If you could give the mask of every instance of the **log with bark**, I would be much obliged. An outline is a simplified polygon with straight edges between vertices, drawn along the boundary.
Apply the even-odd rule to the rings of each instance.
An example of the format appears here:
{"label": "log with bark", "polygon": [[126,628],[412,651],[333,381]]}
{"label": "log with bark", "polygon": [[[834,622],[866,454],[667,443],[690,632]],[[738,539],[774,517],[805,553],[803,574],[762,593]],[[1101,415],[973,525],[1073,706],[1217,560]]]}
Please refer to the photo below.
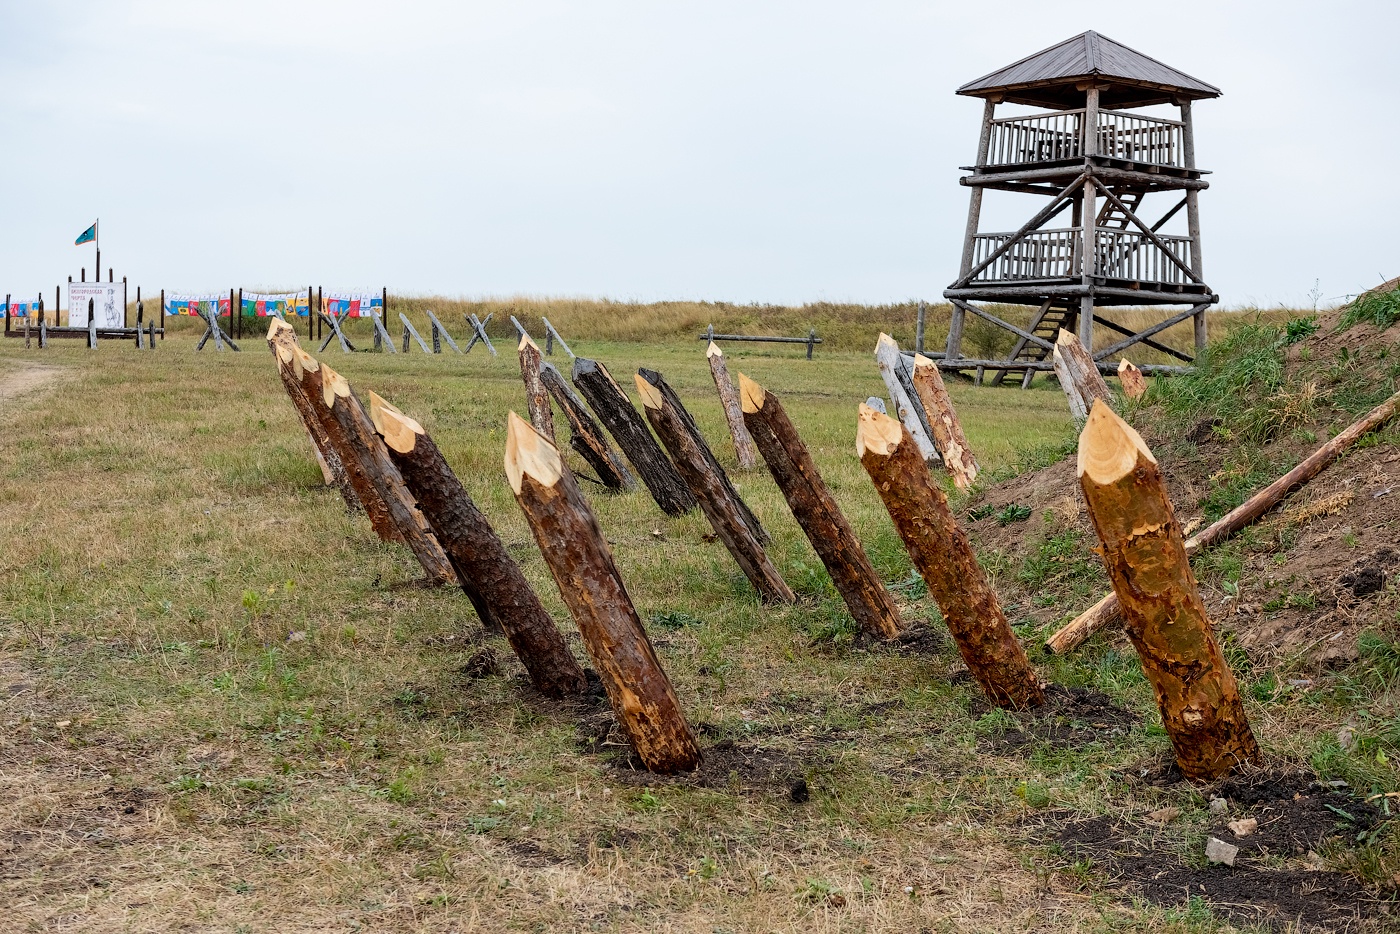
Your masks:
{"label": "log with bark", "polygon": [[739,469],[749,470],[757,465],[757,457],[752,440],[744,423],[738,391],[728,372],[726,359],[721,349],[714,341],[710,341],[706,352],[712,375],[722,406],[735,448]]}
{"label": "log with bark", "polygon": [[607,429],[663,512],[674,517],[682,515],[697,507],[694,498],[664,453],[628,397],[601,363],[581,357],[574,359],[572,380]]}
{"label": "log with bark", "polygon": [[652,371],[641,370],[634,379],[649,421],[671,455],[673,463],[695,497],[715,532],[765,603],[793,603],[797,598],[764,551],[762,543],[754,534],[744,517],[740,499],[718,467],[701,447],[673,403],[647,375]]}
{"label": "log with bark", "polygon": [[[1188,539],[1185,546],[1189,555],[1193,556],[1201,550],[1224,540],[1256,521],[1293,492],[1309,482],[1335,461],[1353,444],[1370,433],[1383,427],[1400,413],[1400,393],[1397,393],[1317,449],[1294,468],[1252,496],[1216,522]],[[1049,638],[1045,646],[1052,654],[1064,654],[1075,649],[1096,632],[1119,619],[1117,596],[1111,592]]]}
{"label": "log with bark", "polygon": [[560,408],[570,425],[570,446],[592,467],[601,483],[611,491],[620,492],[633,489],[634,481],[623,459],[609,444],[603,431],[585,405],[553,364],[546,361],[540,366],[541,379],[554,401]]}
{"label": "log with bark", "polygon": [[526,399],[532,425],[546,437],[552,444],[557,444],[552,413],[549,401],[549,394],[543,382],[541,374],[542,355],[540,349],[530,337],[522,330],[518,351],[520,369],[526,392]]}
{"label": "log with bark", "polygon": [[[403,539],[425,570],[428,583],[434,586],[459,582],[455,571],[403,481],[402,477],[357,397],[353,394],[347,381],[327,365],[320,364],[322,402],[355,450],[370,482],[379,494]],[[315,360],[304,354],[303,365]]]}
{"label": "log with bark", "polygon": [[486,517],[476,506],[423,426],[371,391],[370,416],[375,427],[457,573],[458,580],[486,627],[502,631],[539,691],[552,698],[585,692],[587,684],[583,671],[567,647],[564,638]]}
{"label": "log with bark", "polygon": [[935,448],[926,425],[927,416],[913,392],[912,381],[906,387],[905,365],[897,344],[888,334],[881,332],[877,340],[875,355],[877,365],[895,408],[895,414],[910,432],[921,454],[926,461],[937,462],[940,458],[940,452]]}
{"label": "log with bark", "polygon": [[512,411],[508,418],[505,466],[508,480],[601,678],[618,721],[647,769],[661,774],[693,770],[700,763],[699,747],[686,721],[677,696],[654,651],[618,571],[600,526],[555,447]]}
{"label": "log with bark", "polygon": [[746,426],[775,481],[858,625],[869,635],[886,639],[898,636],[903,627],[895,603],[874,570],[859,541],[825,484],[812,458],[776,396],[740,372],[739,389]]}
{"label": "log with bark", "polygon": [[970,673],[995,705],[1018,709],[1039,706],[1045,700],[1040,683],[1012,629],[965,533],[959,528],[941,489],[935,484],[906,426],[866,405],[860,405],[856,446],[859,458],[871,478],[915,566],[938,605]]}
{"label": "log with bark", "polygon": [[1111,403],[1111,394],[1092,357],[1073,333],[1061,328],[1053,352],[1053,367],[1068,402],[1072,416],[1076,422],[1081,423],[1085,420],[1095,401],[1100,399]]}
{"label": "log with bark", "polygon": [[919,354],[914,357],[912,371],[912,382],[917,398],[927,416],[933,442],[958,489],[967,491],[974,483],[980,469],[968,444],[938,367],[932,359]]}
{"label": "log with bark", "polygon": [[277,364],[280,379],[307,432],[326,484],[336,487],[349,509],[354,510],[363,508],[348,480],[339,454],[326,433],[310,401],[302,390],[293,370],[293,348],[298,348],[299,344],[294,328],[282,319],[274,316],[267,335],[267,342]]}
{"label": "log with bark", "polygon": [[1214,780],[1241,765],[1260,761],[1260,752],[1248,723],[1236,682],[1213,635],[1190,565],[1183,537],[1155,459],[1139,435],[1101,399],[1095,401],[1079,441],[1078,474],[1092,524],[1101,542],[1105,567],[1121,606],[1125,627],[1156,695],[1163,722],[1182,772],[1192,780]]}
{"label": "log with bark", "polygon": [[1125,358],[1121,358],[1117,372],[1126,398],[1133,399],[1141,398],[1147,392],[1147,384],[1141,369]]}

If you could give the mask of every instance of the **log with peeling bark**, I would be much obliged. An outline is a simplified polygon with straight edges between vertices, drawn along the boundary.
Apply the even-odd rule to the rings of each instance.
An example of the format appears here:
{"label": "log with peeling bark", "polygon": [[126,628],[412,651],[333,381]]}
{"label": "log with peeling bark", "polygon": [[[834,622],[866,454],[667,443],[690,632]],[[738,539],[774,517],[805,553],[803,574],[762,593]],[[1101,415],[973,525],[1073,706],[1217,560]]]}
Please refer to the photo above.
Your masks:
{"label": "log with peeling bark", "polygon": [[927,416],[933,442],[958,489],[967,491],[974,483],[980,470],[966,438],[937,365],[932,359],[919,354],[913,359],[912,380],[916,395]]}
{"label": "log with peeling bark", "polygon": [[1191,569],[1185,543],[1156,460],[1138,434],[1101,399],[1096,400],[1080,437],[1077,471],[1091,521],[1101,542],[1105,567],[1121,606],[1126,631],[1142,662],[1144,672],[1153,686],[1165,728],[1182,772],[1192,780],[1214,780],[1261,758],[1235,681],[1213,633]]}
{"label": "log with peeling bark", "polygon": [[542,382],[570,424],[570,446],[592,467],[601,483],[611,491],[620,492],[633,489],[634,481],[621,456],[610,446],[602,429],[559,371],[547,361],[541,365],[540,372]]}
{"label": "log with peeling bark", "polygon": [[906,388],[903,371],[905,365],[896,342],[886,333],[880,332],[874,354],[877,365],[895,408],[895,415],[910,432],[921,454],[927,462],[938,462],[941,453],[935,448],[925,424],[927,418],[922,407],[910,392],[912,385]]}
{"label": "log with peeling bark", "polygon": [[1125,397],[1132,399],[1140,398],[1147,392],[1147,383],[1141,370],[1129,360],[1122,358],[1117,371]]}
{"label": "log with peeling bark", "polygon": [[935,484],[906,427],[866,405],[860,405],[856,448],[861,461],[871,478],[915,566],[939,606],[951,634],[973,678],[996,706],[1020,709],[1038,706],[1045,701],[1041,685],[1010,625],[965,533],[959,528],[941,489]]}
{"label": "log with peeling bark", "polygon": [[273,317],[267,336],[267,343],[278,366],[279,377],[307,432],[326,484],[336,488],[350,510],[363,509],[347,477],[339,454],[328,437],[313,407],[303,391],[293,371],[293,355],[291,348],[299,347],[295,330],[281,318]]}
{"label": "log with peeling bark", "polygon": [[567,647],[564,638],[492,526],[476,506],[425,428],[371,391],[370,416],[375,427],[457,573],[458,580],[486,627],[502,631],[527,671],[533,685],[546,696],[557,697],[582,693],[588,688],[584,672]]}
{"label": "log with peeling bark", "polygon": [[570,471],[564,466],[557,449],[512,411],[508,418],[505,465],[508,480],[606,689],[616,717],[647,769],[664,774],[693,770],[700,762],[700,753],[677,696],[656,655],[616,567],[604,535]]}
{"label": "log with peeling bark", "polygon": [[601,363],[580,357],[574,360],[572,375],[573,381],[627,458],[659,507],[668,515],[680,516],[697,507],[695,500],[626,394]]}
{"label": "log with peeling bark", "polygon": [[812,458],[776,396],[740,372],[739,389],[746,426],[775,481],[858,625],[869,635],[886,639],[898,636],[903,627],[895,603],[874,570],[859,541],[825,484]]}
{"label": "log with peeling bark", "polygon": [[[321,401],[355,451],[368,479],[378,493],[405,543],[423,567],[429,583],[435,586],[458,582],[456,572],[405,485],[400,473],[358,399],[353,394],[347,381],[327,365],[320,364]],[[303,366],[308,367],[314,360],[302,351]]]}
{"label": "log with peeling bark", "polygon": [[646,375],[652,371],[642,370],[634,378],[649,421],[671,455],[674,464],[694,495],[716,534],[764,601],[770,603],[793,603],[797,598],[764,551],[763,546],[747,524],[740,508],[742,502],[724,477],[722,472],[702,450],[673,404]]}
{"label": "log with peeling bark", "polygon": [[1084,348],[1076,336],[1066,329],[1061,328],[1053,352],[1053,367],[1068,402],[1072,416],[1076,422],[1081,423],[1086,419],[1095,401],[1101,399],[1107,403],[1112,401],[1110,392],[1092,357]]}
{"label": "log with peeling bark", "polygon": [[522,331],[518,349],[519,362],[526,393],[527,407],[532,425],[554,444],[556,443],[553,417],[549,400],[549,394],[542,380],[541,373],[542,355],[540,349],[530,337]]}
{"label": "log with peeling bark", "polygon": [[757,457],[752,440],[744,423],[739,395],[727,368],[726,359],[721,349],[714,341],[710,341],[706,352],[712,375],[722,406],[735,448],[739,469],[749,470],[757,465]]}
{"label": "log with peeling bark", "polygon": [[[1291,470],[1249,498],[1210,526],[1188,539],[1185,545],[1188,555],[1193,556],[1201,550],[1225,540],[1262,517],[1290,494],[1308,483],[1334,462],[1353,444],[1370,433],[1383,427],[1400,413],[1400,393],[1396,393],[1321,446]],[[1065,654],[1080,646],[1096,632],[1120,619],[1117,595],[1111,592],[1050,637],[1046,643],[1047,650],[1054,654]]]}
{"label": "log with peeling bark", "polygon": [[653,388],[659,392],[668,410],[676,415],[682,428],[689,437],[694,446],[737,509],[738,513],[753,536],[760,544],[768,544],[770,537],[756,516],[741,497],[706,441],[697,424],[676,393],[659,372],[645,368],[639,368],[638,374]]}

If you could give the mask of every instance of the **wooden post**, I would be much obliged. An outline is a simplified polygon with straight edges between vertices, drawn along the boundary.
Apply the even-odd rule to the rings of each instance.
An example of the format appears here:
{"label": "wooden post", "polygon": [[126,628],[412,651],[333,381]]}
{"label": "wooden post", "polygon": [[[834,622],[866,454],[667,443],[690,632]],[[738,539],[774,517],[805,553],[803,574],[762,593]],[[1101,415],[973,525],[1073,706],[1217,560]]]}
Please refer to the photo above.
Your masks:
{"label": "wooden post", "polygon": [[[1203,281],[1203,264],[1201,252],[1201,236],[1198,199],[1199,191],[1193,188],[1185,192],[1188,232],[1191,245],[1190,268],[1199,281]],[[1194,127],[1192,113],[1192,101],[1183,98],[1179,103],[1182,126],[1183,160],[1185,168],[1193,172],[1197,169],[1194,137]],[[1194,344],[1197,351],[1203,350],[1208,342],[1206,311],[1204,307],[1194,315]]]}
{"label": "wooden post", "polygon": [[673,688],[658,659],[617,570],[609,547],[594,515],[554,447],[513,411],[508,418],[505,466],[508,480],[606,689],[616,717],[647,769],[662,774],[693,770],[700,762],[700,752]]}
{"label": "wooden post", "polygon": [[913,358],[912,381],[916,396],[926,414],[935,446],[941,454],[943,462],[958,489],[965,491],[971,488],[979,472],[979,467],[967,441],[938,368],[932,359],[919,354]]}
{"label": "wooden post", "polygon": [[611,448],[601,427],[596,422],[584,403],[574,392],[560,372],[550,362],[544,362],[540,369],[541,379],[554,401],[560,408],[570,425],[570,445],[596,472],[601,483],[612,492],[621,492],[632,489],[635,483],[622,457]]}
{"label": "wooden post", "polygon": [[671,516],[683,515],[696,507],[695,499],[665,455],[629,399],[601,363],[581,357],[574,360],[572,380],[624,453],[662,511]]}
{"label": "wooden post", "polygon": [[492,526],[477,507],[447,463],[435,443],[420,424],[371,391],[370,414],[375,427],[457,573],[458,580],[486,627],[503,631],[538,691],[552,698],[585,692],[587,684],[583,671],[566,646],[564,638]]}
{"label": "wooden post", "polygon": [[552,348],[553,342],[557,340],[564,352],[573,360],[576,356],[554,326],[550,323],[548,319],[542,316],[541,320],[546,330],[549,342],[549,353],[552,353]]}
{"label": "wooden post", "polygon": [[1083,423],[1096,400],[1111,402],[1112,396],[1092,357],[1073,334],[1062,328],[1059,333],[1053,352],[1053,365],[1062,389],[1066,396],[1072,416],[1076,422]]}
{"label": "wooden post", "polygon": [[[983,186],[971,186],[959,278],[960,282],[968,276],[972,269],[984,190]],[[979,138],[976,165],[980,166],[986,164],[990,146],[993,119],[997,101],[989,98],[984,101],[984,110]],[[952,308],[949,332],[944,357],[950,361],[961,356],[961,342],[964,319],[964,310],[955,303]]]}
{"label": "wooden post", "polygon": [[670,453],[672,461],[694,495],[716,534],[765,603],[793,603],[797,598],[763,550],[763,546],[750,529],[740,508],[742,504],[720,469],[707,458],[679,415],[642,371],[634,377],[648,420]]}
{"label": "wooden post", "polygon": [[1224,776],[1238,765],[1257,762],[1261,753],[1252,735],[1234,677],[1215,639],[1190,568],[1188,554],[1156,461],[1139,435],[1102,401],[1097,399],[1079,441],[1078,474],[1092,523],[1102,543],[1105,566],[1121,605],[1125,626],[1156,694],[1164,726],[1172,742],[1178,764],[1188,779],[1211,780]]}
{"label": "wooden post", "polygon": [[541,374],[542,355],[539,348],[531,338],[522,330],[518,348],[518,354],[521,373],[526,392],[526,401],[532,425],[553,444],[557,446],[553,417],[549,401],[549,394],[543,382]]}
{"label": "wooden post", "polygon": [[825,485],[812,458],[776,396],[740,372],[739,388],[746,425],[792,512],[826,568],[857,623],[867,634],[887,639],[898,635],[903,628],[896,605],[874,570],[850,526]]}
{"label": "wooden post", "polygon": [[728,372],[725,358],[722,351],[714,341],[710,341],[707,350],[707,357],[734,445],[739,468],[746,470],[751,469],[757,464],[756,452],[744,422],[738,393]]}
{"label": "wooden post", "polygon": [[1040,684],[1010,626],[964,532],[959,528],[942,492],[933,481],[908,431],[897,421],[862,404],[860,408],[856,447],[861,461],[875,485],[914,564],[940,608],[968,669],[995,705],[1014,708],[1038,707],[1044,699]]}
{"label": "wooden post", "polygon": [[925,303],[922,299],[918,301],[916,325],[915,352],[921,355],[924,351],[926,308]]}
{"label": "wooden post", "polygon": [[1117,371],[1125,396],[1130,399],[1139,399],[1147,392],[1147,384],[1141,370],[1127,359],[1122,357]]}
{"label": "wooden post", "polygon": [[267,334],[267,343],[278,365],[279,377],[306,429],[326,484],[336,487],[350,510],[364,507],[349,479],[339,451],[328,435],[320,417],[304,391],[293,369],[294,349],[299,347],[294,329],[283,320],[274,318]]}
{"label": "wooden post", "polygon": [[882,378],[894,404],[898,418],[909,430],[921,454],[927,462],[939,462],[939,452],[934,446],[925,423],[926,414],[921,406],[911,398],[912,383],[907,387],[901,378],[904,365],[898,346],[888,334],[880,332],[875,350],[875,359]]}
{"label": "wooden post", "polygon": [[160,307],[159,316],[161,331],[161,340],[165,339],[166,328],[165,323],[165,317],[166,307],[164,290],[162,287],[160,294]]}

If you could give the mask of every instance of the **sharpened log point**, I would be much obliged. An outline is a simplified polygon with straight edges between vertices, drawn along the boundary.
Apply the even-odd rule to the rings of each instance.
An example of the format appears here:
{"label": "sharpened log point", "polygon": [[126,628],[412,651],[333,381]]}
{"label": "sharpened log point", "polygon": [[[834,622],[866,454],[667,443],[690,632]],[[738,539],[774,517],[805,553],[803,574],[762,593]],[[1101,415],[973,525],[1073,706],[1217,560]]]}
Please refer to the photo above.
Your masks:
{"label": "sharpened log point", "polygon": [[884,332],[880,332],[877,341],[877,352],[879,348],[891,345],[895,345],[897,353],[897,344],[890,335]]}
{"label": "sharpened log point", "polygon": [[1057,334],[1056,345],[1066,345],[1072,343],[1077,343],[1077,337],[1066,329],[1062,327]]}
{"label": "sharpened log point", "polygon": [[660,390],[649,382],[641,374],[635,374],[634,379],[636,387],[646,408],[660,410],[663,405],[663,398]]}
{"label": "sharpened log point", "polygon": [[903,435],[902,425],[896,420],[862,402],[859,406],[858,426],[856,442],[856,451],[858,458],[869,452],[886,457],[901,442]]}
{"label": "sharpened log point", "polygon": [[285,342],[279,341],[274,345],[277,356],[281,364],[286,365],[293,365],[295,360],[294,345],[290,345]]}
{"label": "sharpened log point", "polygon": [[538,350],[538,346],[527,333],[522,333],[518,346],[518,350],[522,350],[527,347],[532,347]]}
{"label": "sharpened log point", "polygon": [[322,386],[324,403],[329,408],[333,408],[337,398],[348,398],[351,394],[350,388],[345,378],[328,366],[322,364]]}
{"label": "sharpened log point", "polygon": [[934,362],[931,358],[927,357],[920,353],[915,355],[913,361],[913,365],[916,367],[929,367],[934,366]]}
{"label": "sharpened log point", "polygon": [[756,413],[762,409],[765,401],[766,391],[762,386],[750,379],[740,371],[738,375],[742,410],[747,413]]}
{"label": "sharpened log point", "polygon": [[371,390],[370,397],[370,414],[372,422],[388,447],[399,454],[410,454],[415,448],[419,437],[426,435],[425,431],[417,421],[403,413]]}
{"label": "sharpened log point", "polygon": [[1158,463],[1138,432],[1117,415],[1101,398],[1094,403],[1079,440],[1077,469],[1078,477],[1087,477],[1097,485],[1110,485],[1135,469],[1140,457],[1153,464]]}
{"label": "sharpened log point", "polygon": [[291,325],[281,318],[273,315],[267,335],[267,340],[271,341],[278,337],[280,332],[289,331],[294,331]]}
{"label": "sharpened log point", "polygon": [[529,423],[512,411],[508,415],[505,467],[508,479],[514,492],[518,495],[522,489],[524,476],[528,475],[545,487],[553,487],[562,476],[563,466],[557,450]]}
{"label": "sharpened log point", "polygon": [[708,357],[724,356],[720,347],[712,340],[708,344],[706,355]]}

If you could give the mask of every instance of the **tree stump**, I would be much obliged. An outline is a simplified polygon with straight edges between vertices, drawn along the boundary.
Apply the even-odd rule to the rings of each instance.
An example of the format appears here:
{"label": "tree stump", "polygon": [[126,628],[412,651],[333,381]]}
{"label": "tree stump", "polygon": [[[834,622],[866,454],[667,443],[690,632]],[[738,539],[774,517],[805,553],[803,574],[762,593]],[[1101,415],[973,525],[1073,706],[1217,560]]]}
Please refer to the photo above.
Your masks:
{"label": "tree stump", "polygon": [[862,464],[870,475],[909,554],[938,605],[970,673],[995,705],[1018,709],[1039,706],[1045,700],[1040,684],[1007,620],[965,533],[959,528],[942,491],[935,484],[907,429],[893,419],[861,404],[856,446]]}
{"label": "tree stump", "polygon": [[1094,405],[1079,441],[1078,473],[1092,523],[1101,541],[1105,566],[1120,604],[1126,629],[1156,694],[1164,726],[1172,742],[1177,763],[1188,778],[1209,781],[1225,775],[1240,764],[1257,762],[1261,755],[1248,723],[1236,683],[1215,639],[1194,579],[1183,539],[1156,461],[1139,435],[1099,398]]}
{"label": "tree stump", "polygon": [[509,482],[603,682],[617,718],[646,768],[662,774],[693,770],[700,762],[700,752],[670,681],[663,670],[618,572],[601,528],[555,448],[513,411],[508,418],[505,468]]}
{"label": "tree stump", "polygon": [[542,355],[540,349],[528,335],[522,331],[518,349],[519,362],[522,376],[526,391],[526,399],[532,425],[552,443],[556,444],[553,418],[549,400],[549,394],[541,378]]}
{"label": "tree stump", "polygon": [[931,359],[920,354],[915,356],[913,363],[912,381],[916,396],[927,416],[934,444],[958,489],[965,491],[972,487],[980,470],[968,444],[937,365]]}
{"label": "tree stump", "polygon": [[580,357],[574,360],[572,380],[622,450],[662,511],[669,515],[680,516],[695,508],[696,502],[627,396],[601,363]]}
{"label": "tree stump", "polygon": [[738,466],[745,471],[756,466],[757,457],[752,440],[744,423],[739,395],[728,372],[726,360],[721,349],[714,341],[710,341],[706,352],[712,375],[722,406],[735,448]]}
{"label": "tree stump", "polygon": [[812,458],[776,396],[740,372],[739,388],[745,423],[776,484],[783,493],[795,517],[832,578],[834,584],[858,624],[867,634],[886,639],[899,635],[903,627],[896,606],[872,566],[859,541],[825,485]]}
{"label": "tree stump", "polygon": [[1062,327],[1053,350],[1053,365],[1063,391],[1067,398],[1072,416],[1077,423],[1083,423],[1095,401],[1100,399],[1108,403],[1112,401],[1111,394],[1092,357],[1084,348],[1075,335]]}
{"label": "tree stump", "polygon": [[[358,399],[353,394],[346,380],[327,365],[320,364],[322,401],[358,455],[371,484],[379,494],[404,541],[423,567],[431,584],[438,585],[457,582],[457,574],[405,486],[402,478]],[[304,361],[315,362],[308,354]]]}
{"label": "tree stump", "polygon": [[906,387],[903,361],[897,343],[887,334],[881,332],[878,339],[875,354],[877,365],[895,408],[897,417],[909,431],[925,461],[936,462],[940,460],[939,452],[934,446],[925,423],[926,415],[911,393],[912,385]]}
{"label": "tree stump", "polygon": [[570,445],[594,470],[602,484],[614,493],[633,489],[634,481],[623,460],[609,445],[601,427],[596,422],[584,403],[574,392],[562,375],[550,362],[543,362],[540,369],[541,380],[556,403],[564,414],[570,425]]}
{"label": "tree stump", "polygon": [[457,573],[458,580],[486,627],[502,631],[538,690],[550,698],[583,693],[588,686],[582,669],[569,651],[561,633],[490,524],[472,500],[430,436],[420,424],[374,393],[370,393],[370,416],[375,427]]}
{"label": "tree stump", "polygon": [[1117,371],[1125,396],[1130,399],[1139,399],[1147,392],[1147,383],[1141,370],[1127,359],[1122,357]]}
{"label": "tree stump", "polygon": [[715,532],[765,602],[774,603],[794,603],[796,597],[763,550],[763,546],[746,522],[740,508],[741,501],[726,481],[721,470],[707,458],[680,414],[657,386],[644,375],[650,371],[643,370],[634,379],[648,419],[670,453],[674,464],[695,497]]}

